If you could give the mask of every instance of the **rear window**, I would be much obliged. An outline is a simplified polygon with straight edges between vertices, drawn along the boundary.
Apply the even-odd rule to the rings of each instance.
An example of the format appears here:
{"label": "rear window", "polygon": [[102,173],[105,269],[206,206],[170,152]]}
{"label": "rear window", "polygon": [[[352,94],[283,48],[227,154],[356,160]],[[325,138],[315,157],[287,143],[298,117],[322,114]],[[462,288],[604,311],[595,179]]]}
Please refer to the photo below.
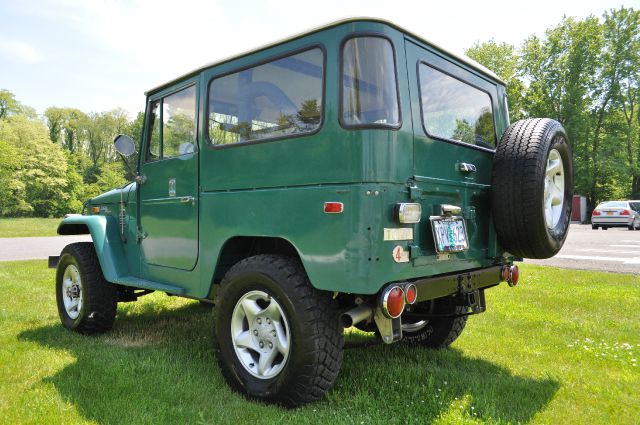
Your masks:
{"label": "rear window", "polygon": [[346,127],[398,127],[400,123],[400,114],[394,53],[391,42],[385,38],[377,37],[363,36],[349,39],[344,43],[342,51],[342,83],[341,122]]}
{"label": "rear window", "polygon": [[496,140],[491,100],[489,94],[479,89],[423,63],[419,64],[419,73],[423,124],[428,135],[439,138],[461,142],[492,149],[496,146]]}
{"label": "rear window", "polygon": [[210,141],[215,145],[226,145],[272,138],[278,138],[313,132],[319,128],[322,118],[322,103],[324,64],[324,56],[321,49],[314,48],[309,50],[214,79],[209,85],[208,116],[208,129]]}
{"label": "rear window", "polygon": [[617,201],[609,201],[611,202],[606,202],[599,205],[598,206],[597,208],[628,208],[628,206],[627,202]]}

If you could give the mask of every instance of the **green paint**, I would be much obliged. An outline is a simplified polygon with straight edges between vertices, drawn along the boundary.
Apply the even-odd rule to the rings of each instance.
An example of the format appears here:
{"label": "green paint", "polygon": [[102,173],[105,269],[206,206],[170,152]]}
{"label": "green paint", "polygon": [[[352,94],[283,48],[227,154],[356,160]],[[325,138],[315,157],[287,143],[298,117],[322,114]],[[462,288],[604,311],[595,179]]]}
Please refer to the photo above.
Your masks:
{"label": "green paint", "polygon": [[[508,125],[503,84],[489,73],[485,73],[391,25],[379,21],[351,21],[316,31],[194,72],[148,93],[148,102],[157,101],[191,84],[196,87],[197,121],[196,144],[194,153],[148,163],[141,154],[138,169],[147,182],[115,190],[90,200],[89,206],[101,206],[99,214],[64,218],[61,229],[70,232],[79,230],[71,225],[84,224],[93,237],[106,278],[112,282],[200,298],[208,297],[213,283],[230,264],[223,264],[221,253],[232,251],[238,238],[278,238],[280,244],[289,244],[298,254],[314,287],[331,291],[372,294],[389,282],[501,264],[501,249],[497,243],[488,205],[493,152],[431,138],[423,129],[417,72],[417,62],[424,61],[489,93],[494,111],[497,139]],[[208,136],[207,96],[211,79],[318,45],[324,52],[324,95],[320,130],[301,136],[219,148],[210,146]],[[399,128],[344,129],[339,123],[340,77],[340,50],[343,39],[358,33],[372,33],[385,36],[394,44],[401,120]],[[469,251],[453,254],[449,261],[437,261],[429,215],[439,215],[441,203],[462,206],[468,231]],[[416,225],[399,225],[392,213],[396,202],[421,202],[424,218]],[[383,241],[384,228],[414,227],[414,241]],[[391,252],[397,244],[411,250],[410,263],[395,263]],[[322,205],[330,200],[344,203],[343,214],[325,214]],[[459,162],[475,164],[478,172],[466,175],[457,169]],[[150,112],[148,107],[142,146],[143,153],[150,135]],[[121,196],[126,214],[123,224],[119,222]]]}

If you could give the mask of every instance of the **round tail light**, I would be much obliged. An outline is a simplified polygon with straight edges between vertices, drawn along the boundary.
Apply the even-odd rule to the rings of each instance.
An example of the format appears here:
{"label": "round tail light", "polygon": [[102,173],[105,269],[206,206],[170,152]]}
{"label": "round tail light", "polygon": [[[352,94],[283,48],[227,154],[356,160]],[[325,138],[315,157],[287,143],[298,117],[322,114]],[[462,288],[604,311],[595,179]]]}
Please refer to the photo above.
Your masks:
{"label": "round tail light", "polygon": [[406,303],[410,305],[415,303],[417,299],[417,289],[416,285],[412,284],[409,284],[405,286],[405,299]]}
{"label": "round tail light", "polygon": [[515,286],[518,284],[519,278],[519,270],[517,266],[513,264],[510,268],[510,276],[509,285],[511,286]]}
{"label": "round tail light", "polygon": [[389,318],[393,319],[399,317],[402,313],[404,309],[405,305],[405,294],[403,289],[399,286],[392,286],[383,291],[382,302],[382,309],[384,314]]}

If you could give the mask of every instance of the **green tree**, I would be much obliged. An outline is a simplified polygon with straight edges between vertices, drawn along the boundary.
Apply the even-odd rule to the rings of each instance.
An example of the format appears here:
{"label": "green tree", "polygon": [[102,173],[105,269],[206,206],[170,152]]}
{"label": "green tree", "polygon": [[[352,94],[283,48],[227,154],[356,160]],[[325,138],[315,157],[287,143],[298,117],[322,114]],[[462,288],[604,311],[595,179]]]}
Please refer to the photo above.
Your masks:
{"label": "green tree", "polygon": [[525,85],[519,74],[519,56],[514,46],[506,43],[498,43],[494,40],[482,43],[476,43],[470,48],[465,51],[466,55],[496,73],[507,85],[507,95],[508,99],[510,120],[514,122],[524,117],[524,99]]}

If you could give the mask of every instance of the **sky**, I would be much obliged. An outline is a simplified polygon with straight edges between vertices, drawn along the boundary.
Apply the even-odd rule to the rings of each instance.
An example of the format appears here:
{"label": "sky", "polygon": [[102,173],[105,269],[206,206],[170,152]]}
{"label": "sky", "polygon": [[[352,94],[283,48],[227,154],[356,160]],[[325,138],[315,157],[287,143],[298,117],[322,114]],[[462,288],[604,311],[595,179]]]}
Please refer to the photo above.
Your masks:
{"label": "sky", "polygon": [[74,107],[86,112],[100,112],[122,107],[133,117],[145,107],[145,91],[203,65],[339,19],[356,16],[380,17],[389,20],[455,53],[461,53],[475,43],[492,39],[517,45],[533,34],[543,36],[546,29],[558,24],[565,15],[583,18],[591,14],[599,17],[607,10],[622,6],[640,9],[640,0],[487,0],[481,1],[383,0],[322,0],[311,2],[300,0],[178,0],[0,0],[0,89],[10,90],[22,104],[34,107],[40,115],[49,106]]}

